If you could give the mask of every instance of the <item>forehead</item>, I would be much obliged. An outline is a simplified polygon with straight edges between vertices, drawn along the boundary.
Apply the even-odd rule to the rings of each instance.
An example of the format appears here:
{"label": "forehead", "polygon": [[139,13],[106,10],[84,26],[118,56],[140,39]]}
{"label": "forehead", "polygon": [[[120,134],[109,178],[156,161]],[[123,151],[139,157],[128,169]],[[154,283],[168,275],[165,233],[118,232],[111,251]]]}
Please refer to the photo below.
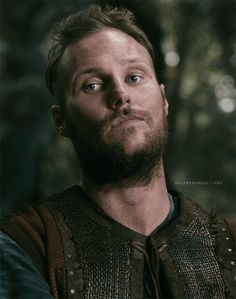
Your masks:
{"label": "forehead", "polygon": [[64,55],[73,60],[78,68],[89,67],[104,67],[116,62],[122,64],[127,63],[127,61],[137,61],[142,62],[147,64],[153,68],[153,64],[152,59],[149,53],[145,47],[139,43],[133,38],[127,34],[119,30],[111,28],[107,28],[95,33],[93,33],[83,38],[67,49],[67,53]]}

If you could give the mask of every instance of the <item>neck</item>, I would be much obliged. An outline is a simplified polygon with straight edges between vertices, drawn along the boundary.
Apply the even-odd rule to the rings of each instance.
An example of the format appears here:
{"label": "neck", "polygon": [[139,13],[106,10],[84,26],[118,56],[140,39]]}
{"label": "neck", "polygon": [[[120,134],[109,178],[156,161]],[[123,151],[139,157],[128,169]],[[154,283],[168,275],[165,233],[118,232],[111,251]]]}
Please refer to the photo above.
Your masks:
{"label": "neck", "polygon": [[118,187],[110,186],[97,187],[89,181],[83,180],[82,187],[92,200],[109,216],[123,225],[143,235],[148,236],[154,231],[156,227],[162,223],[169,213],[170,206],[164,173],[163,164],[161,163],[160,167],[150,183],[145,186],[131,186],[133,187],[121,186]]}

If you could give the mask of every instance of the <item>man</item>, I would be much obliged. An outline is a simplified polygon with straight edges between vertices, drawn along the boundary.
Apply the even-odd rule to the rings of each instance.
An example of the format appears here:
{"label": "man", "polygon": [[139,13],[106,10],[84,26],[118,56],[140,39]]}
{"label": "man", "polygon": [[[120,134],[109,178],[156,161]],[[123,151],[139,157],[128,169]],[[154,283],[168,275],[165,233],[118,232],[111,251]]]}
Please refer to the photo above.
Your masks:
{"label": "man", "polygon": [[135,24],[131,12],[126,10],[106,7],[92,6],[89,9],[69,17],[54,29],[55,45],[51,48],[47,79],[48,85],[59,101],[52,109],[56,126],[61,135],[71,139],[79,159],[81,176],[80,184],[53,196],[39,206],[29,207],[23,212],[6,219],[2,225],[2,241],[4,245],[2,256],[3,267],[2,276],[2,298],[116,298],[235,298],[235,246],[230,223],[219,217],[207,213],[194,203],[178,194],[169,194],[166,185],[162,159],[168,133],[167,125],[168,105],[163,85],[158,83],[153,61],[154,56],[152,47],[146,36]]}

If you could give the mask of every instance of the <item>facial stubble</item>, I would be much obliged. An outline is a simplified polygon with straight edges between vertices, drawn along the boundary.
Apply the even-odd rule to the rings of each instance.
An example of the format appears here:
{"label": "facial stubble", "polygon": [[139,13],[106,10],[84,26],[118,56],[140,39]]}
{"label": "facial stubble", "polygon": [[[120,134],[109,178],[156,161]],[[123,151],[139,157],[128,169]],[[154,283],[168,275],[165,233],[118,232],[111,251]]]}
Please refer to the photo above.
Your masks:
{"label": "facial stubble", "polygon": [[[68,120],[71,134],[71,139],[78,157],[83,175],[94,184],[98,186],[111,186],[115,187],[124,186],[147,186],[157,174],[161,163],[168,137],[168,125],[163,106],[162,117],[155,127],[153,127],[153,121],[147,113],[142,116],[149,126],[150,130],[144,134],[144,142],[137,150],[130,153],[126,150],[123,140],[114,140],[107,138],[106,133],[112,119],[105,120],[89,135],[78,130],[76,126]],[[123,133],[132,135],[132,131],[137,129],[131,126],[125,129]],[[133,112],[129,110],[128,115],[131,115]],[[115,115],[113,118],[119,117]]]}

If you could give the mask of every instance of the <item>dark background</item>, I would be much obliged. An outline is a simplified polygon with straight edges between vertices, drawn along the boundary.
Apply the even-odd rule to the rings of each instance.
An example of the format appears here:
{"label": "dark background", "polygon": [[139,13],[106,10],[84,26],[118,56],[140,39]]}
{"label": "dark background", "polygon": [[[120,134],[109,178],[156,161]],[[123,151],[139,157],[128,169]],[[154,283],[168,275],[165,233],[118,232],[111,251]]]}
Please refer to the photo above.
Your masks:
{"label": "dark background", "polygon": [[[227,0],[206,0],[202,1],[192,0],[169,0],[127,1],[93,1],[126,6],[135,12],[139,25],[143,27],[156,49],[158,75],[165,84],[170,106],[170,139],[165,161],[168,184],[170,188],[181,191],[209,210],[214,206],[221,215],[233,218],[236,214],[236,191],[235,102],[236,89],[235,85],[236,55],[235,31],[236,15],[235,1]],[[74,184],[78,181],[78,165],[69,140],[59,137],[54,129],[49,108],[55,101],[46,89],[44,81],[45,62],[50,44],[48,33],[53,23],[68,15],[88,6],[92,1],[0,1],[1,22],[0,26],[1,34],[0,40],[1,70],[0,92],[1,140],[1,215],[3,216],[11,212],[23,203],[34,202],[44,197]]]}

